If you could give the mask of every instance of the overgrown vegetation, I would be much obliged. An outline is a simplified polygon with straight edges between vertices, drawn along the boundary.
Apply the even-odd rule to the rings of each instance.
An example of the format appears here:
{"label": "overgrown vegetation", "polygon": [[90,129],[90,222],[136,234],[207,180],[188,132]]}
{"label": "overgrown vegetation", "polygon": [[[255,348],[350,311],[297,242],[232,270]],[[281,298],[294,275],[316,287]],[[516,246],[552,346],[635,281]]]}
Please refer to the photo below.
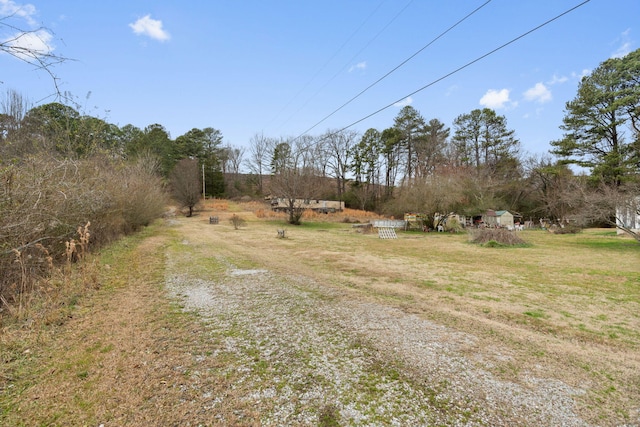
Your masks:
{"label": "overgrown vegetation", "polygon": [[170,175],[170,181],[171,193],[175,202],[178,203],[179,207],[187,209],[186,217],[191,217],[196,206],[201,198],[201,189],[199,177],[199,171],[198,162],[193,159],[182,159],[174,167]]}
{"label": "overgrown vegetation", "polygon": [[233,214],[230,219],[230,222],[234,228],[234,229],[238,230],[240,228],[245,226],[246,224],[246,220],[236,214]]}
{"label": "overgrown vegetation", "polygon": [[151,171],[148,164],[143,161],[124,163],[102,156],[74,160],[53,158],[44,153],[31,155],[19,161],[0,163],[0,269],[3,273],[0,279],[0,308],[11,313],[22,313],[24,305],[33,291],[46,292],[48,278],[65,263],[76,262],[88,249],[88,243],[97,248],[121,236],[139,230],[164,213],[167,200],[160,178]]}
{"label": "overgrown vegetation", "polygon": [[469,232],[469,238],[472,243],[480,244],[488,247],[509,246],[519,246],[527,244],[516,232],[501,228],[485,228],[483,229],[474,229]]}

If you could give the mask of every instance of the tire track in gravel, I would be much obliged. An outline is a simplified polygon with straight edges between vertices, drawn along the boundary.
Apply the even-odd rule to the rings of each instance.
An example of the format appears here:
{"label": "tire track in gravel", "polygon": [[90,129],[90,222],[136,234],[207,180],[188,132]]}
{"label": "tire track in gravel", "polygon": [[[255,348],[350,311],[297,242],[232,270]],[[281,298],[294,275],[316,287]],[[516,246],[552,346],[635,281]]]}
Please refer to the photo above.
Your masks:
{"label": "tire track in gravel", "polygon": [[337,289],[322,285],[304,276],[284,277],[264,269],[240,270],[220,256],[217,261],[228,266],[226,273],[212,280],[181,273],[179,262],[168,255],[166,285],[173,296],[181,301],[185,310],[197,312],[214,329],[224,336],[225,351],[233,355],[236,362],[228,370],[242,373],[243,390],[248,384],[254,392],[243,397],[260,410],[262,425],[317,425],[320,418],[327,413],[341,425],[490,425],[494,426],[541,425],[586,426],[576,413],[572,397],[583,392],[556,380],[525,375],[522,383],[500,380],[483,367],[483,359],[473,360],[463,354],[462,348],[476,341],[473,335],[461,333],[378,303],[351,300]]}

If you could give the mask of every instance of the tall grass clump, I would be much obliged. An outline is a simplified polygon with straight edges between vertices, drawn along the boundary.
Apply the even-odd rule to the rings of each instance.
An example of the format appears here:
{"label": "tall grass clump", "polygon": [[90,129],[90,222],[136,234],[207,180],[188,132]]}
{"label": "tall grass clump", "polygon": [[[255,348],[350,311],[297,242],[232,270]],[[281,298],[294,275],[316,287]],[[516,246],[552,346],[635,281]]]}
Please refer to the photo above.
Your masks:
{"label": "tall grass clump", "polygon": [[89,235],[92,247],[99,247],[122,235],[138,230],[163,214],[167,200],[160,179],[146,163],[127,163],[100,156],[76,160],[55,158],[46,153],[27,156],[10,163],[0,160],[0,272],[0,314],[17,313],[14,307],[24,307],[33,291],[57,269],[62,269],[71,262],[77,262],[88,250]]}

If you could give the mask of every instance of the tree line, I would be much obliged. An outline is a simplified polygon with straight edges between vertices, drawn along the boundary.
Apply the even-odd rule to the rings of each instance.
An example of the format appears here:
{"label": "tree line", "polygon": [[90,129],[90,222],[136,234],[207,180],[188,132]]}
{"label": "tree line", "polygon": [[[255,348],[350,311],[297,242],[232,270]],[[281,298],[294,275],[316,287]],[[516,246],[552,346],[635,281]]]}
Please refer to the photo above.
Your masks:
{"label": "tree line", "polygon": [[[274,137],[256,134],[248,142],[247,149],[223,143],[222,133],[215,128],[193,129],[173,140],[161,124],[153,124],[141,129],[129,124],[121,128],[98,118],[80,114],[75,108],[57,102],[28,109],[20,95],[12,91],[3,99],[0,129],[3,157],[20,157],[39,149],[67,158],[84,158],[100,152],[124,161],[143,158],[155,158],[159,176],[183,183],[187,173],[192,183],[180,198],[192,208],[204,190],[210,196],[230,197],[243,195],[284,197],[291,202],[290,221],[296,223],[301,213],[295,211],[294,200],[314,198],[344,200],[347,206],[399,216],[408,211],[429,213],[455,212],[472,216],[488,209],[505,209],[520,213],[525,218],[544,218],[558,222],[603,223],[616,224],[615,206],[627,204],[633,210],[633,202],[624,202],[637,191],[640,160],[639,123],[639,101],[640,51],[636,50],[622,58],[607,59],[582,80],[575,98],[566,104],[566,113],[561,128],[565,133],[562,139],[551,142],[552,152],[539,157],[524,157],[515,130],[508,128],[507,118],[488,108],[478,109],[457,116],[450,127],[435,118],[425,118],[413,106],[406,106],[398,113],[390,127],[383,129],[370,128],[361,134],[351,129],[329,130],[318,136]],[[575,173],[571,165],[580,166],[583,173]],[[248,177],[239,178],[242,171],[249,171]]]}
{"label": "tree line", "polygon": [[[10,90],[0,99],[0,270],[4,272],[0,280],[0,312],[6,307],[19,310],[23,305],[23,299],[60,265],[77,260],[80,252],[106,244],[124,234],[135,232],[165,213],[168,202],[168,190],[177,189],[170,181],[182,158],[201,164],[210,192],[223,194],[223,169],[233,155],[233,150],[222,146],[222,134],[214,128],[193,129],[173,141],[162,125],[154,124],[141,129],[129,124],[121,128],[99,118],[79,113],[77,107],[56,102],[34,107],[18,92]],[[201,189],[201,174],[196,174],[194,183]]]}
{"label": "tree line", "polygon": [[[539,219],[579,225],[605,224],[621,228],[640,241],[638,233],[620,221],[620,212],[640,216],[640,49],[620,58],[607,59],[580,82],[575,98],[567,103],[562,126],[563,138],[551,142],[551,153],[537,158],[524,158],[514,130],[509,128],[505,117],[490,109],[476,109],[458,116],[449,127],[436,118],[425,118],[412,106],[404,106],[387,129],[368,129],[361,134],[351,129],[329,130],[318,136],[306,135],[294,138],[253,135],[246,149],[224,144],[222,132],[212,127],[195,128],[173,139],[163,126],[155,123],[142,129],[129,124],[122,127],[80,112],[79,104],[55,102],[32,107],[23,95],[10,89],[0,100],[0,267],[5,274],[0,281],[0,306],[12,305],[10,299],[21,296],[32,278],[44,273],[53,258],[64,259],[79,230],[97,246],[150,223],[164,212],[169,188],[177,201],[191,212],[204,192],[210,196],[278,197],[288,200],[290,224],[299,224],[302,213],[298,199],[338,199],[348,206],[400,217],[406,212],[420,212],[432,219],[436,213],[452,212],[472,216],[493,208],[518,212],[524,219]],[[587,173],[575,173],[571,165],[578,165]]]}
{"label": "tree line", "polygon": [[[270,138],[258,133],[251,139],[245,164],[256,178],[257,187],[263,191],[263,177],[268,174],[270,186],[266,191],[290,201],[290,222],[297,223],[301,212],[295,212],[295,200],[314,198],[333,198],[345,201],[348,206],[399,216],[406,212],[420,212],[429,214],[454,212],[467,215],[477,215],[489,209],[503,209],[519,213],[526,219],[543,219],[564,224],[618,226],[638,238],[616,213],[625,212],[637,215],[640,180],[640,49],[623,57],[606,60],[580,82],[576,98],[566,103],[566,112],[561,128],[564,132],[563,139],[551,142],[552,149],[548,154],[537,157],[524,157],[514,130],[508,127],[506,118],[487,108],[459,115],[449,127],[436,118],[425,119],[413,106],[406,106],[395,117],[393,125],[385,129],[368,129],[361,135],[352,130],[327,130],[323,135],[292,138]],[[578,174],[571,165],[580,166]]]}

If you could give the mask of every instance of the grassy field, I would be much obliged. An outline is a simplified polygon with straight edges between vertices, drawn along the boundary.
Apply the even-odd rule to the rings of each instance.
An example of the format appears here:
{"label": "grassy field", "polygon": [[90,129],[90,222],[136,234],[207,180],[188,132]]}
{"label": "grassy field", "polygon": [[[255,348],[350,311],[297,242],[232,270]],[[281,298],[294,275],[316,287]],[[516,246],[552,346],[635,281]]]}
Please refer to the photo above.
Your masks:
{"label": "grassy field", "polygon": [[[227,226],[216,229],[215,234],[223,243],[221,249],[232,253],[243,262],[292,274],[310,275],[326,283],[354,292],[354,297],[378,300],[442,324],[477,335],[481,338],[477,348],[470,348],[468,352],[481,352],[494,347],[508,349],[509,360],[495,366],[495,373],[509,378],[520,374],[543,371],[579,388],[586,386],[589,391],[583,398],[583,410],[604,422],[614,412],[623,419],[639,417],[640,403],[640,244],[609,229],[589,229],[577,234],[554,234],[541,230],[528,230],[518,233],[528,243],[520,247],[484,247],[470,243],[467,234],[399,232],[396,240],[379,239],[377,234],[361,234],[351,223],[358,220],[357,214],[350,212],[332,215],[312,215],[298,227],[285,225],[281,218],[257,218],[250,209],[238,209],[248,222],[244,229],[234,230]],[[225,206],[209,205],[208,211],[221,215],[221,224],[225,221]],[[276,229],[285,227],[287,239],[278,239]],[[211,238],[205,233],[203,239]]]}
{"label": "grassy field", "polygon": [[[528,374],[557,379],[587,392],[578,398],[582,415],[598,425],[613,425],[640,420],[640,245],[633,240],[602,228],[571,235],[557,235],[538,230],[518,232],[528,244],[517,247],[484,247],[470,243],[468,234],[398,232],[398,239],[384,240],[355,228],[353,223],[371,218],[355,211],[304,217],[302,226],[287,226],[283,216],[270,213],[262,204],[209,201],[194,218],[180,219],[181,234],[190,240],[183,265],[211,276],[224,269],[212,254],[219,254],[239,268],[266,269],[285,275],[306,276],[348,294],[351,298],[376,301],[477,337],[465,350],[470,356],[489,355],[497,348],[504,357],[493,362],[492,374],[511,381]],[[193,362],[187,355],[198,346],[199,328],[194,320],[176,311],[175,305],[162,294],[164,252],[182,250],[176,232],[166,225],[170,220],[103,251],[92,264],[96,270],[78,272],[80,277],[91,276],[94,283],[83,296],[75,293],[53,313],[34,317],[23,323],[9,323],[2,329],[0,353],[0,424],[13,425],[89,425],[105,418],[134,425],[144,425],[144,411],[154,404],[144,402],[150,377],[140,374],[146,366],[154,366],[153,379],[165,384],[172,374],[164,361],[167,357],[188,370]],[[100,413],[96,401],[110,398],[118,401],[117,388],[133,391],[121,412]],[[167,390],[166,395],[153,399],[165,405],[181,396],[177,390]],[[223,393],[234,380],[223,376],[211,379]],[[233,214],[242,217],[247,223],[237,231],[228,220]],[[127,418],[126,408],[139,411],[137,418]],[[210,215],[220,216],[220,224],[209,225]],[[286,229],[286,238],[278,238],[277,229]],[[64,423],[73,418],[84,420],[75,424]],[[78,418],[83,411],[93,415]],[[98,364],[100,375],[93,373]]]}

